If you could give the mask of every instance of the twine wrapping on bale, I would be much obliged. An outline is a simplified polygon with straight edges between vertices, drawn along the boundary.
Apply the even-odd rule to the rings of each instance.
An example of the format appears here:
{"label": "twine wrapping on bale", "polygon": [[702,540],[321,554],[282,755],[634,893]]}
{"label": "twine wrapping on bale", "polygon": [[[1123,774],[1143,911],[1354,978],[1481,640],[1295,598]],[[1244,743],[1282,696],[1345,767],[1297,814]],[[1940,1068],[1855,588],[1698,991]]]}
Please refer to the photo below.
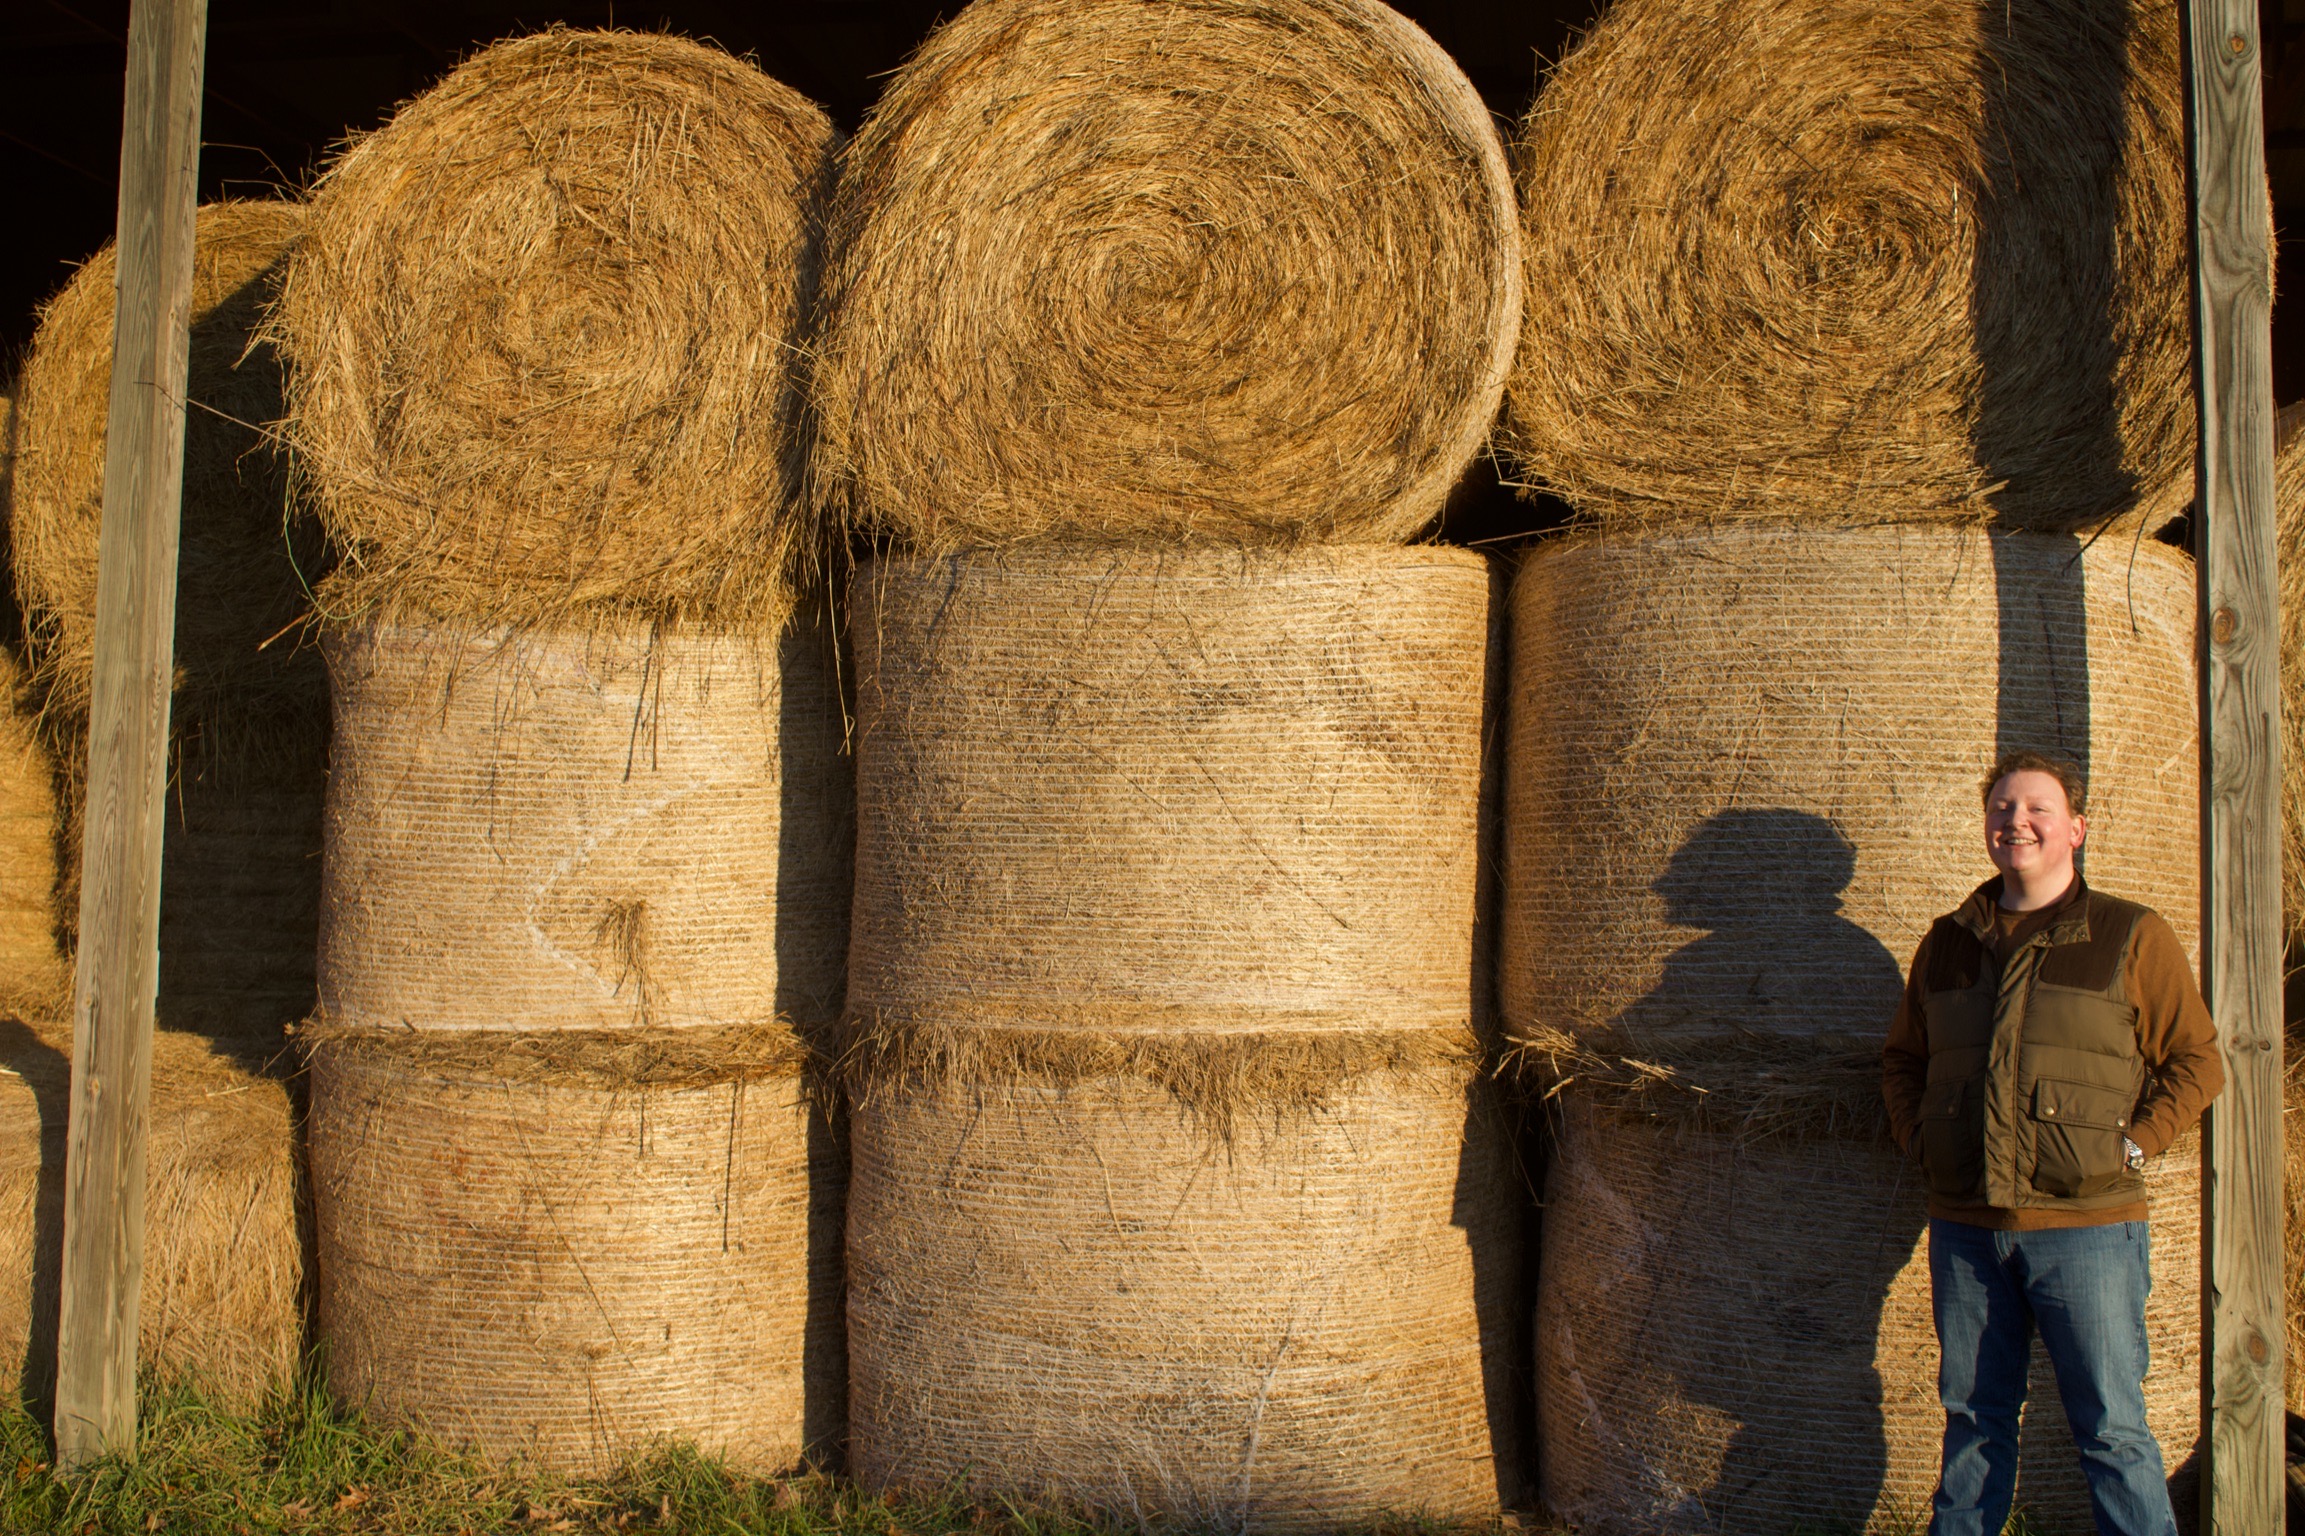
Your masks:
{"label": "twine wrapping on bale", "polygon": [[[165,1033],[154,1038],[145,1145],[146,1191],[137,1352],[141,1364],[198,1384],[217,1407],[251,1412],[292,1383],[303,1356],[306,1260],[300,1209],[300,1170],[288,1087],[216,1059],[203,1042]],[[0,1015],[0,1365],[13,1372],[9,1384],[40,1396],[52,1389],[63,1234],[71,1042],[69,1029]]]}
{"label": "twine wrapping on bale", "polygon": [[314,186],[308,240],[289,270],[272,330],[291,362],[292,438],[345,566],[325,597],[340,614],[386,599],[481,621],[554,623],[603,605],[650,617],[775,622],[809,558],[807,531],[790,510],[798,486],[796,334],[814,289],[821,201],[829,184],[834,130],[818,107],[721,50],[667,36],[554,29],[487,48],[347,151]]}
{"label": "twine wrapping on bale", "polygon": [[[288,467],[270,434],[283,409],[280,365],[271,347],[251,339],[303,225],[303,209],[282,201],[214,203],[197,211],[171,721],[178,757],[185,762],[233,762],[263,747],[247,738],[325,730],[325,677],[317,656],[284,634],[308,609],[306,584],[325,569],[317,536],[290,493]],[[99,536],[111,380],[115,293],[115,252],[107,245],[46,306],[22,375],[10,531],[13,574],[47,707],[64,722],[85,718],[93,659]]]}
{"label": "twine wrapping on bale", "polygon": [[1397,1510],[1448,1519],[1490,1518],[1519,1491],[1520,1228],[1509,1129],[1462,1033],[1442,1051],[1417,1030],[1394,1065],[1330,1079],[1319,1102],[1242,1118],[1225,1143],[1149,1072],[946,1076],[857,1100],[849,1246],[853,1469],[864,1484],[1092,1506],[1137,1520],[1209,1522],[1222,1529],[1329,1529]]}
{"label": "twine wrapping on bale", "polygon": [[2164,545],[1931,529],[1827,530],[1749,526],[1706,533],[1554,544],[1525,565],[1513,592],[1501,998],[1508,1032],[1535,1044],[1552,1030],[1595,1052],[1659,1064],[1758,1053],[1765,1068],[1877,1050],[1902,987],[1902,969],[1928,925],[1992,873],[1981,846],[1981,781],[1998,750],[2028,745],[2081,759],[2089,781],[2088,879],[2162,912],[2190,944],[2198,913],[2193,574],[2188,560]]}
{"label": "twine wrapping on bale", "polygon": [[1452,61],[1415,25],[1373,0],[977,0],[938,30],[896,76],[846,156],[828,238],[826,297],[813,374],[812,496],[835,517],[934,553],[1034,539],[1401,540],[1429,522],[1490,429],[1516,337],[1522,290],[1510,177],[1489,113]]}
{"label": "twine wrapping on bale", "polygon": [[319,938],[321,1010],[335,1024],[450,1030],[545,1030],[786,1022],[828,1026],[839,1014],[846,955],[852,798],[828,637],[803,626],[771,639],[748,633],[686,633],[644,625],[482,633],[380,616],[325,635],[338,700]]}
{"label": "twine wrapping on bale", "polygon": [[15,1009],[39,1017],[60,1017],[68,1013],[71,976],[59,943],[52,902],[57,884],[59,831],[54,764],[37,728],[34,704],[24,669],[10,653],[0,650],[0,1009]]}
{"label": "twine wrapping on bale", "polygon": [[[1549,1175],[1536,1311],[1539,1482],[1551,1509],[1578,1531],[1645,1536],[1658,1532],[1776,1533],[1820,1524],[1901,1533],[1924,1523],[1937,1479],[1945,1420],[1938,1393],[1922,1192],[1916,1171],[1886,1143],[1839,1137],[1750,1139],[1626,1119],[1564,1094],[1559,1145]],[[2191,1134],[2148,1168],[2152,1221],[2148,1416],[2173,1472],[2193,1451],[2199,1427],[2199,1140]],[[2018,1498],[2041,1530],[2089,1529],[2088,1497],[2044,1352],[2037,1349],[2020,1439]]]}
{"label": "twine wrapping on bale", "polygon": [[1360,547],[1297,550],[1052,550],[876,562],[854,579],[851,629],[858,675],[858,844],[849,1014],[862,1020],[1128,1032],[1468,1026],[1471,1020],[1485,670],[1491,641],[1491,579],[1482,559],[1465,551]]}
{"label": "twine wrapping on bale", "polygon": [[2177,514],[2189,496],[2193,453],[2186,177],[2176,4],[2169,0],[1932,0],[1880,8],[1810,0],[1620,0],[1553,74],[1517,145],[1527,270],[1523,337],[1508,398],[1507,442],[1529,477],[1603,521],[1793,517],[1839,522],[1992,519],[2045,532]]}
{"label": "twine wrapping on bale", "polygon": [[847,1395],[840,1301],[845,1148],[807,1078],[807,1051],[790,1032],[772,1028],[471,1037],[316,1029],[311,1036],[311,1145],[318,1243],[320,1325],[337,1398],[417,1423],[494,1461],[522,1460],[549,1470],[595,1475],[652,1444],[677,1439],[749,1472],[778,1473],[837,1451]]}

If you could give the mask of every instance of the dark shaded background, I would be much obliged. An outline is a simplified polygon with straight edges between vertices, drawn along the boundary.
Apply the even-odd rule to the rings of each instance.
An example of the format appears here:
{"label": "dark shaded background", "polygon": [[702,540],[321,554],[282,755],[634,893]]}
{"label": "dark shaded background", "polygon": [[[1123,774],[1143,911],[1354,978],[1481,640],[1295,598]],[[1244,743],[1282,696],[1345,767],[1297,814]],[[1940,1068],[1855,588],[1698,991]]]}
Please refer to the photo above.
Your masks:
{"label": "dark shaded background", "polygon": [[[717,41],[826,105],[844,128],[854,129],[889,72],[959,0],[682,0],[652,4],[578,0],[211,0],[201,188],[202,200],[304,185],[343,136],[379,125],[397,102],[427,87],[477,46],[550,23],[664,29]],[[0,247],[0,375],[10,375],[32,333],[37,306],[112,234],[128,0],[0,0],[0,180],[17,212]],[[1543,66],[1560,55],[1606,0],[1393,0],[1449,50],[1500,118],[1515,121],[1527,108]],[[2305,282],[2305,0],[2260,0],[2266,55],[2267,136],[2285,293]],[[1483,464],[1450,501],[1446,534],[1468,542],[1520,532],[1551,519],[1515,506]],[[2275,391],[2283,404],[2305,397],[2305,304],[2280,304],[2274,314]]]}

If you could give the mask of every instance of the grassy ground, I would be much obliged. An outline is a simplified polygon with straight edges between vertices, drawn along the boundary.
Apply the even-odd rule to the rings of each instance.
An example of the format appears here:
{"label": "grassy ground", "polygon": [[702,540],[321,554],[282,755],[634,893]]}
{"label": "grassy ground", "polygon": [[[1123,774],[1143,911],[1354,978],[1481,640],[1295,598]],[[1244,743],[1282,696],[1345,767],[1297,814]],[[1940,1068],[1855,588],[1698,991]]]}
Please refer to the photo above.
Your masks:
{"label": "grassy ground", "polygon": [[[335,1410],[309,1385],[252,1417],[219,1413],[186,1388],[155,1386],[142,1395],[138,1457],[61,1479],[52,1473],[46,1425],[18,1408],[0,1409],[0,1532],[66,1536],[250,1536],[391,1533],[395,1536],[477,1536],[481,1533],[667,1533],[682,1536],[1116,1536],[1125,1529],[1067,1516],[945,1499],[887,1501],[862,1495],[837,1478],[758,1480],[739,1477],[692,1453],[672,1451],[638,1462],[601,1482],[571,1482],[493,1471],[409,1432],[379,1427]],[[1403,1521],[1370,1536],[1442,1536],[1444,1528]]]}

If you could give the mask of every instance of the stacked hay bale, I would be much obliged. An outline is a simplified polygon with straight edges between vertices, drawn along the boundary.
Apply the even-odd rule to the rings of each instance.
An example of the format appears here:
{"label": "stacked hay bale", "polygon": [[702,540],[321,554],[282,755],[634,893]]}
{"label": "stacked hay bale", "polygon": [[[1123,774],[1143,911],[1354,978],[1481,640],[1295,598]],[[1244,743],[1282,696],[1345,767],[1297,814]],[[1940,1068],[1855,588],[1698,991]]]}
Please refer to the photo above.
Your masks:
{"label": "stacked hay bale", "polygon": [[[154,1042],[147,1134],[144,1261],[138,1320],[138,1358],[158,1371],[197,1383],[217,1404],[252,1410],[289,1383],[302,1356],[306,1266],[292,1107],[287,1085],[214,1053],[208,1044],[181,1032],[163,1032]],[[36,1401],[52,1390],[62,1242],[71,1034],[64,1023],[73,980],[52,916],[61,830],[54,767],[24,670],[11,653],[0,649],[0,1371]]]}
{"label": "stacked hay bale", "polygon": [[491,1456],[594,1472],[656,1438],[681,1438],[750,1470],[779,1471],[837,1450],[845,1395],[838,1242],[844,1160],[807,1065],[841,998],[850,834],[837,688],[796,505],[794,342],[812,280],[833,130],[816,106],[721,51],[670,37],[552,30],[485,50],[344,155],[315,186],[309,235],[285,281],[274,330],[291,362],[292,433],[342,563],[320,594],[336,717],[319,943],[320,1022],[309,1031],[321,1326],[338,1395],[416,1419]]}
{"label": "stacked hay bale", "polygon": [[891,549],[852,580],[860,831],[850,977],[852,1466],[867,1485],[1093,1505],[1140,1518],[1321,1529],[1393,1508],[1478,1517],[1516,1491],[1518,1215],[1512,1138],[1484,1074],[1473,988],[1491,576],[1473,554],[1392,545],[1427,524],[1489,424],[1512,341],[1519,279],[1502,151],[1471,88],[1420,31],[1367,0],[1142,7],[1119,0],[980,0],[923,45],[848,152],[834,214],[816,368],[814,494],[836,520]]}
{"label": "stacked hay bale", "polygon": [[[164,848],[158,1015],[162,1028],[197,1030],[262,1056],[279,1050],[286,1025],[310,1010],[327,713],[324,666],[296,631],[324,558],[270,430],[282,411],[280,369],[272,348],[251,339],[303,222],[298,205],[252,200],[200,208],[196,236],[170,746],[171,789]],[[15,590],[25,619],[44,734],[64,777],[64,874],[50,894],[57,928],[69,938],[77,922],[79,833],[112,357],[114,258],[109,247],[85,264],[46,307],[23,372],[16,426],[9,535]]]}
{"label": "stacked hay bale", "polygon": [[[1530,480],[1572,500],[1582,526],[1531,555],[1514,590],[1500,990],[1505,1020],[1560,1104],[1537,1314],[1542,1489],[1553,1510],[1581,1529],[1767,1531],[1820,1519],[1891,1530],[1924,1516],[1940,1446],[1918,1186],[1883,1138],[1877,1056],[1911,954],[1926,925],[1991,872],[1978,847],[1979,781],[1998,751],[2028,745],[2080,759],[2091,781],[2091,881],[2157,907],[2189,936],[2196,911],[2192,571],[2182,555],[2142,535],[2184,507],[2190,464],[2184,178],[2174,6],[1946,1],[1876,15],[1809,0],[1621,0],[1555,74],[1521,142],[1529,296],[1506,433]],[[2198,1155],[2186,1143],[2150,1169],[2155,1236],[2151,1412],[2174,1468],[2195,1445]],[[2086,1495],[2042,1364],[2028,1406],[2018,1498],[2050,1525],[2086,1523]]]}
{"label": "stacked hay bale", "polygon": [[[2286,985],[2284,1122],[2285,1306],[2289,1361],[2305,1361],[2305,1047],[2300,1040],[2305,1021],[2296,990],[2299,977],[2294,958],[2301,932],[2305,932],[2305,408],[2294,404],[2280,412],[2276,429],[2275,488],[2283,733],[2283,900],[2285,937],[2292,959]],[[2290,1369],[2284,1375],[2287,1406],[2290,1412],[2305,1411],[2305,1370]]]}

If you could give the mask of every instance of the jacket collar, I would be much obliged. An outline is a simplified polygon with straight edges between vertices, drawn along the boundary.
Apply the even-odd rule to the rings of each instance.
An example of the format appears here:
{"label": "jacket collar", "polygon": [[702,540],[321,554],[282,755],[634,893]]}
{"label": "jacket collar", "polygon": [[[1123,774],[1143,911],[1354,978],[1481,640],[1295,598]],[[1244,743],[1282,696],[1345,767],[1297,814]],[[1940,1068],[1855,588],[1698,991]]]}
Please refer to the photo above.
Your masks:
{"label": "jacket collar", "polygon": [[[2053,910],[2056,914],[2040,933],[2050,945],[2085,942],[2090,938],[2086,881],[2076,872],[2073,885]],[[1990,942],[2003,877],[1995,876],[1982,884],[1953,912],[1953,920],[1982,942]]]}

